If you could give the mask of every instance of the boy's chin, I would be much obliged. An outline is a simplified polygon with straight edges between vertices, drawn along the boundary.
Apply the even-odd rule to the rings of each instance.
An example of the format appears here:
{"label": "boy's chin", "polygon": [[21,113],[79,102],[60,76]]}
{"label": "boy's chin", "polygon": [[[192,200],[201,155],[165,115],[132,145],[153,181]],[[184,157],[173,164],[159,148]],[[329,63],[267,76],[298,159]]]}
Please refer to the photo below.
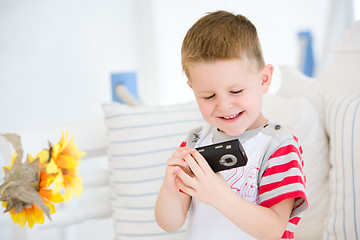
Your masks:
{"label": "boy's chin", "polygon": [[242,135],[245,131],[241,131],[243,132],[232,132],[226,134],[233,137],[234,137]]}
{"label": "boy's chin", "polygon": [[220,128],[216,128],[218,129],[218,131],[225,133],[230,136],[235,137],[243,134],[246,130],[247,129],[242,130],[237,128],[238,129],[226,129],[224,130]]}

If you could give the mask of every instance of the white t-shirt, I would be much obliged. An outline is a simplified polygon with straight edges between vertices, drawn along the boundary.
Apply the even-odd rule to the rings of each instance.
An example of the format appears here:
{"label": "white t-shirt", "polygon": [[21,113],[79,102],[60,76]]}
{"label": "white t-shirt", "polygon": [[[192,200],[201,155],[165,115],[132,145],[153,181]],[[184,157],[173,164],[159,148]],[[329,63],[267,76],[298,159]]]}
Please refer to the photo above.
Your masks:
{"label": "white t-shirt", "polygon": [[[246,153],[248,160],[246,166],[219,172],[227,181],[233,191],[243,198],[255,204],[270,207],[288,198],[295,198],[295,201],[289,223],[282,239],[293,239],[296,226],[300,218],[300,213],[304,211],[307,207],[307,203],[305,191],[305,178],[302,170],[303,164],[301,157],[302,150],[296,138],[285,128],[277,124],[270,123],[262,127],[248,131],[237,137],[231,137],[209,125],[203,126],[200,132],[192,132],[187,142],[187,146],[194,147],[199,147],[237,138],[239,139]],[[208,240],[233,240],[256,239],[244,232],[221,213],[213,207],[193,198],[189,210],[187,224],[188,239],[193,240],[205,239]]]}

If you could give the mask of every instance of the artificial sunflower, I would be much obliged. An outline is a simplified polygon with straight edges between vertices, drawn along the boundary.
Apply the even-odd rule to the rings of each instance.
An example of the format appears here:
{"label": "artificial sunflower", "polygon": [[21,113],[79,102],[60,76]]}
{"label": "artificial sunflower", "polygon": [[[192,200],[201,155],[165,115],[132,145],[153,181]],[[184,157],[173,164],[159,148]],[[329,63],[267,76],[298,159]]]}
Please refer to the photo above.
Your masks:
{"label": "artificial sunflower", "polygon": [[22,150],[14,153],[11,160],[11,166],[6,166],[2,169],[5,171],[4,183],[0,185],[0,200],[3,201],[2,206],[6,208],[4,212],[9,212],[14,223],[18,223],[22,227],[28,222],[29,227],[32,228],[35,223],[43,224],[45,219],[44,212],[50,220],[50,213],[55,213],[55,206],[51,203],[58,203],[64,200],[60,193],[56,193],[52,190],[47,188],[54,182],[54,177],[51,175],[46,173],[45,169],[40,167],[41,160],[38,155],[35,159],[30,155],[28,154],[25,162],[21,162],[22,156]]}
{"label": "artificial sunflower", "polygon": [[77,169],[80,163],[78,160],[85,155],[85,151],[80,151],[74,143],[72,138],[68,141],[68,131],[65,135],[63,131],[60,141],[56,144],[52,146],[50,145],[49,149],[43,151],[38,155],[42,155],[44,160],[42,163],[46,168],[46,172],[55,176],[55,182],[54,191],[59,192],[64,186],[65,190],[64,197],[65,202],[68,202],[75,193],[78,198],[81,195],[83,188],[82,180],[77,171]]}

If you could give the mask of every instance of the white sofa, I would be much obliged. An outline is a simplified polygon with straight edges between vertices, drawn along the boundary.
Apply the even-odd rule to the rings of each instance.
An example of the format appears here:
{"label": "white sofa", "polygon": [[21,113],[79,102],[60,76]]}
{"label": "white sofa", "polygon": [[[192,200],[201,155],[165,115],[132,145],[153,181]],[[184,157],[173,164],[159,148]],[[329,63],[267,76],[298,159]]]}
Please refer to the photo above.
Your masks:
{"label": "white sofa", "polygon": [[[66,206],[62,206],[53,216],[53,220],[31,230],[20,229],[15,226],[15,231],[10,233],[14,239],[45,239],[47,234],[56,232],[53,239],[140,239],[185,239],[186,233],[185,227],[176,233],[165,233],[156,224],[153,213],[155,200],[164,172],[168,156],[183,140],[188,130],[200,124],[202,120],[195,103],[156,107],[145,106],[135,107],[113,103],[103,105],[104,119],[49,128],[18,132],[22,136],[25,151],[33,154],[45,147],[48,139],[55,143],[60,136],[62,130],[67,128],[80,148],[88,152],[87,159],[84,158],[82,165],[85,189],[82,197]],[[334,61],[328,72],[317,79],[307,78],[296,70],[285,66],[281,68],[283,82],[278,94],[264,97],[264,113],[269,119],[280,122],[290,128],[303,144],[308,197],[310,207],[305,213],[296,232],[296,239],[358,239],[360,235],[360,131],[360,78],[356,71],[360,68],[360,22],[356,22],[352,28],[344,33],[334,49]],[[12,224],[9,216],[0,215],[0,232],[5,233]],[[0,141],[0,147],[5,159],[9,159],[11,152],[6,143]]]}

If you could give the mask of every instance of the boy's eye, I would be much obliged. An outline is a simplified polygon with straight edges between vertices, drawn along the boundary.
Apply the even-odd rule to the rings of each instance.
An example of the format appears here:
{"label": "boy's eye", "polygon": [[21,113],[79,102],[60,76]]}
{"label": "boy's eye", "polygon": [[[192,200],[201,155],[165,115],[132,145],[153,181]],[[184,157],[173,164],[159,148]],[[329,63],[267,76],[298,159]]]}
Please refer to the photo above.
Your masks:
{"label": "boy's eye", "polygon": [[235,94],[241,93],[243,90],[244,89],[239,89],[241,90],[230,91],[230,93]]}
{"label": "boy's eye", "polygon": [[202,97],[206,100],[209,100],[215,97],[215,94],[212,94],[212,95],[204,97]]}

